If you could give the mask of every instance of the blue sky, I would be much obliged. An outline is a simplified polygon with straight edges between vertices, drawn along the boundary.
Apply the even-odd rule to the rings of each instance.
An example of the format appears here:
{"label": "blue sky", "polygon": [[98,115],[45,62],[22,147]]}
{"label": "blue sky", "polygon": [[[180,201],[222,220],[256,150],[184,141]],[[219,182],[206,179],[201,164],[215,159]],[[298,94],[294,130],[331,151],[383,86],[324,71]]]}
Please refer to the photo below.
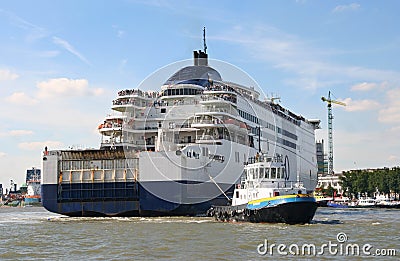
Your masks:
{"label": "blue sky", "polygon": [[[282,105],[307,118],[320,118],[324,129],[317,131],[317,138],[327,140],[327,110],[320,98],[332,90],[335,99],[348,103],[346,107],[334,107],[334,127],[335,171],[359,168],[400,166],[400,37],[399,1],[252,1],[246,4],[241,1],[86,1],[40,1],[2,1],[0,5],[0,156],[0,183],[7,188],[11,178],[21,185],[27,168],[40,167],[41,152],[46,144],[50,149],[65,148],[72,146],[99,147],[100,136],[95,129],[110,110],[111,103],[119,89],[136,88],[146,77],[165,65],[192,57],[192,50],[202,49],[202,27],[206,26],[209,57],[230,63],[242,69],[255,79],[266,95],[276,94],[280,96]],[[145,86],[154,90],[160,86]]]}

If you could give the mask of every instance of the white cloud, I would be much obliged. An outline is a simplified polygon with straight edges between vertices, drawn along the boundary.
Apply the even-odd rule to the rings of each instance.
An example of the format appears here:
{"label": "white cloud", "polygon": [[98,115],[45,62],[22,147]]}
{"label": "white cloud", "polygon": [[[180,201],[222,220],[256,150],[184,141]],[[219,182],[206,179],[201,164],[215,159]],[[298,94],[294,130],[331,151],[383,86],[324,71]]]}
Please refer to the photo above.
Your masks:
{"label": "white cloud", "polygon": [[45,58],[52,58],[58,56],[60,52],[56,50],[47,50],[49,51],[45,51],[37,52],[37,56]]}
{"label": "white cloud", "polygon": [[239,45],[243,47],[242,50],[249,52],[252,57],[261,61],[271,63],[276,68],[294,73],[294,76],[290,79],[285,79],[286,83],[291,84],[297,87],[307,89],[314,89],[341,84],[346,84],[350,81],[383,82],[400,82],[400,72],[391,70],[384,70],[348,65],[338,64],[327,62],[326,57],[332,56],[344,52],[339,50],[322,49],[311,45],[295,35],[288,34],[276,28],[265,25],[246,28],[242,26],[233,26],[231,30],[221,33],[217,36],[209,36],[210,39],[222,41]]}
{"label": "white cloud", "polygon": [[387,102],[385,103],[385,107],[379,111],[379,114],[378,119],[380,122],[389,123],[400,123],[400,89],[399,88],[390,90],[386,93],[387,98]]}
{"label": "white cloud", "polygon": [[117,33],[118,38],[122,38],[125,34],[125,31],[121,30],[118,30]]}
{"label": "white cloud", "polygon": [[0,132],[0,137],[9,136],[17,137],[18,136],[23,136],[32,135],[33,133],[33,131],[29,130],[10,130],[12,131]]}
{"label": "white cloud", "polygon": [[58,37],[53,37],[53,42],[58,45],[65,49],[69,52],[77,57],[82,61],[89,65],[90,65],[90,62],[79,52],[68,42],[65,40]]}
{"label": "white cloud", "polygon": [[388,86],[388,82],[385,81],[381,83],[369,82],[364,82],[356,84],[352,86],[351,87],[351,91],[369,91],[375,89],[384,89]]}
{"label": "white cloud", "polygon": [[19,76],[18,74],[14,73],[9,70],[5,69],[1,70],[0,71],[0,81],[14,80],[18,78]]}
{"label": "white cloud", "polygon": [[38,103],[39,102],[35,99],[29,96],[23,92],[15,92],[10,96],[6,97],[6,101],[17,105],[33,105]]}
{"label": "white cloud", "polygon": [[33,131],[29,130],[13,130],[9,131],[10,136],[23,136],[32,135],[33,133]]}
{"label": "white cloud", "polygon": [[27,37],[26,35],[26,40],[30,42],[34,42],[35,41],[43,38],[47,36],[48,32],[43,28],[27,21],[13,13],[0,9],[0,13],[4,13],[9,19],[11,23],[15,25],[15,26],[28,32]]}
{"label": "white cloud", "polygon": [[103,89],[89,89],[89,85],[87,79],[77,79],[59,78],[55,78],[47,81],[36,83],[39,90],[38,95],[39,99],[40,98],[61,97],[66,96],[76,96],[95,95],[95,96],[103,94]]}
{"label": "white cloud", "polygon": [[346,111],[352,112],[355,111],[361,111],[376,110],[379,108],[380,104],[377,102],[373,100],[363,99],[365,100],[352,100],[351,98],[347,98],[343,100],[337,100],[340,101],[346,104],[346,106],[344,107]]}
{"label": "white cloud", "polygon": [[42,149],[43,151],[46,146],[49,148],[54,149],[62,148],[65,145],[61,142],[57,141],[46,141],[42,142],[38,141],[36,142],[23,142],[18,144],[18,146],[20,149],[27,150],[37,150]]}
{"label": "white cloud", "polygon": [[3,157],[5,157],[7,154],[4,152],[0,152],[0,158]]}
{"label": "white cloud", "polygon": [[361,6],[360,4],[356,3],[350,3],[352,4],[344,5],[339,5],[335,7],[332,11],[332,12],[337,13],[337,12],[352,11],[359,9]]}

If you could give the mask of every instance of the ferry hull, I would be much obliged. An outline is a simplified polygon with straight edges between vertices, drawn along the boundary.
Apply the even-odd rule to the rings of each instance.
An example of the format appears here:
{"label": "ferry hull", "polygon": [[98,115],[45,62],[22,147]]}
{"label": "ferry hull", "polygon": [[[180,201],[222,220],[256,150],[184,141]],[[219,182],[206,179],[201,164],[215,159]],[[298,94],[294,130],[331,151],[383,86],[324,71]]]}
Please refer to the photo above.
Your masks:
{"label": "ferry hull", "polygon": [[[44,207],[48,210],[52,212],[64,215],[77,217],[78,216],[94,217],[101,216],[117,216],[130,217],[141,216],[145,217],[156,216],[200,216],[205,215],[207,210],[213,205],[226,205],[228,201],[225,196],[220,195],[212,199],[205,200],[199,203],[189,204],[176,203],[165,200],[153,194],[145,188],[152,187],[145,183],[143,184],[131,182],[118,182],[119,188],[115,188],[115,184],[107,183],[99,183],[99,187],[114,187],[114,189],[104,190],[103,191],[82,187],[82,184],[75,184],[69,191],[67,186],[61,187],[53,184],[42,185],[42,202]],[[164,182],[156,185],[162,187],[168,191],[174,185]],[[92,191],[99,191],[97,194]],[[233,191],[233,187],[229,191]]]}

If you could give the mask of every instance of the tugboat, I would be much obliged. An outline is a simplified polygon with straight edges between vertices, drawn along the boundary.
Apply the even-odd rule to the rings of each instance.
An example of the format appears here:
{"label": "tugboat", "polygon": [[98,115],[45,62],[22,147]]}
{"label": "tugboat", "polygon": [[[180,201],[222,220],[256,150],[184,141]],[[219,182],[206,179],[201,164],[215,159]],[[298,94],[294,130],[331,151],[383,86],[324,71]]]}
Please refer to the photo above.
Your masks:
{"label": "tugboat", "polygon": [[208,216],[214,216],[217,221],[232,221],[277,223],[298,224],[310,223],[314,216],[318,206],[316,200],[312,194],[308,194],[305,188],[300,180],[293,181],[289,180],[289,165],[287,161],[287,157],[278,154],[273,157],[257,153],[255,157],[250,158],[248,162],[246,163],[240,184],[236,185],[231,205],[225,206],[212,206],[207,213]]}

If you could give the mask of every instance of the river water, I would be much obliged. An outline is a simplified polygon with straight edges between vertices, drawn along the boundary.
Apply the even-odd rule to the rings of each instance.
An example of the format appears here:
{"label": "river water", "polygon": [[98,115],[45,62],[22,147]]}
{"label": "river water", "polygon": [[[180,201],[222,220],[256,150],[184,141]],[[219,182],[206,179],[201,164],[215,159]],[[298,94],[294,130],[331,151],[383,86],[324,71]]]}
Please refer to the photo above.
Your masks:
{"label": "river water", "polygon": [[400,209],[343,209],[319,208],[312,223],[307,225],[234,223],[216,223],[212,218],[192,217],[134,218],[71,218],[51,213],[40,207],[17,208],[0,208],[0,260],[161,260],[288,260],[344,260],[387,259],[399,260],[400,252]]}

